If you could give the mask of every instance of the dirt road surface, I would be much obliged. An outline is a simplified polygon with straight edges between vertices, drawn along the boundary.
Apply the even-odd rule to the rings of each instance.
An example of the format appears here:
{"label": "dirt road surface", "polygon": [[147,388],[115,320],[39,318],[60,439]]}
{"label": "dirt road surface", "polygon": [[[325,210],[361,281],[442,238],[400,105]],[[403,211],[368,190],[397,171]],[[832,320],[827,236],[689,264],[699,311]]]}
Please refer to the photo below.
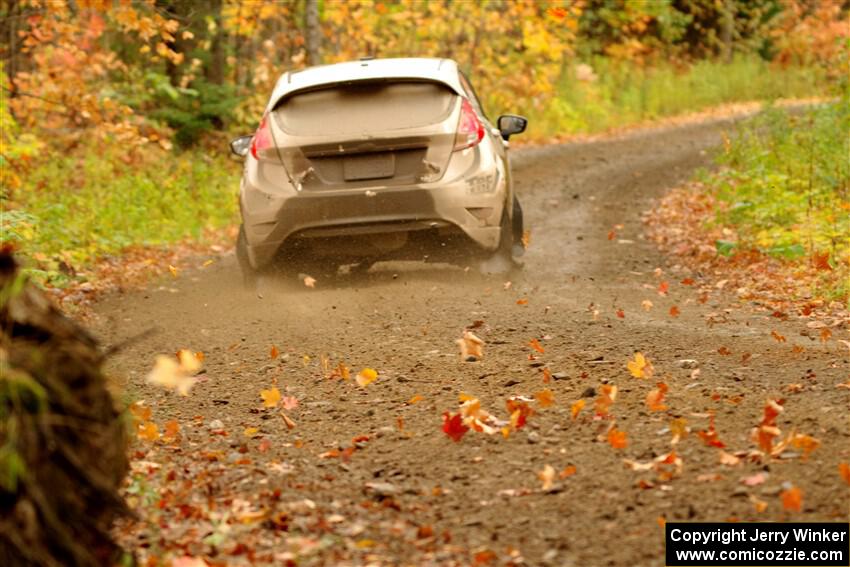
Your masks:
{"label": "dirt road surface", "polygon": [[[124,349],[112,360],[111,371],[126,381],[127,397],[145,402],[162,432],[170,419],[180,424],[176,439],[137,443],[129,496],[144,511],[142,521],[120,527],[122,541],[145,557],[173,554],[202,555],[212,564],[466,565],[663,565],[663,521],[846,521],[849,494],[837,471],[840,461],[849,461],[848,390],[835,386],[848,380],[848,350],[835,341],[823,343],[799,334],[807,325],[793,314],[787,320],[736,301],[734,290],[719,290],[712,280],[673,265],[642,237],[641,215],[656,198],[707,164],[729,123],[716,122],[599,141],[517,150],[513,170],[532,236],[522,275],[488,278],[452,267],[409,264],[378,264],[368,273],[318,281],[315,289],[273,281],[261,299],[243,292],[232,255],[205,268],[190,268],[143,291],[114,296],[97,305],[96,331],[108,346],[156,326],[159,332]],[[555,405],[541,409],[508,438],[470,431],[457,444],[442,432],[443,413],[457,411],[460,392],[478,397],[489,412],[506,419],[505,399],[513,395],[532,396],[547,387],[554,393]],[[717,434],[729,453],[755,450],[751,436],[768,398],[784,398],[784,409],[776,421],[784,436],[795,430],[822,442],[805,460],[802,447],[789,447],[779,458],[762,461],[744,456],[738,465],[720,464],[718,448],[705,445],[696,431],[709,429],[709,414],[714,412]],[[156,354],[174,352],[181,347],[205,353],[205,374],[186,398],[144,383]],[[683,464],[681,474],[630,470],[623,459],[646,462],[671,451],[670,421],[683,417],[692,432],[674,447]],[[483,361],[461,362],[455,341],[474,321],[484,321],[474,332],[486,342]],[[379,379],[365,387],[323,374],[323,356],[329,367],[375,368]],[[259,392],[275,385],[299,404],[286,412],[296,426],[290,429],[275,409],[265,409]],[[607,418],[594,418],[595,400],[603,384],[616,384],[620,390]],[[640,350],[654,364],[655,376],[643,380],[632,377],[625,365]],[[650,411],[644,399],[659,380],[669,385],[664,411]],[[605,437],[613,419],[628,438],[626,448],[614,449]],[[793,486],[802,490],[800,511],[785,508],[781,494]],[[538,474],[548,464],[556,471],[553,487],[545,492]],[[582,398],[587,406],[572,420],[570,404]],[[528,346],[536,338],[546,352]],[[555,376],[545,385],[544,367]]]}

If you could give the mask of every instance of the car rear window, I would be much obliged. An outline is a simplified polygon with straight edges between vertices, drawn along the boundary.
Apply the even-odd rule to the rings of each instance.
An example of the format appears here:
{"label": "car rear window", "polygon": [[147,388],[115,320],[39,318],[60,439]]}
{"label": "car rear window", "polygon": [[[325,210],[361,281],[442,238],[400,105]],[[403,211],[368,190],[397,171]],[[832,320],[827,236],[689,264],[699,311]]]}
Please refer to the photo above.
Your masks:
{"label": "car rear window", "polygon": [[446,119],[451,112],[456,95],[447,87],[438,83],[426,82],[383,82],[356,83],[305,92],[288,97],[274,111],[277,123],[285,132],[295,135],[310,136],[335,135],[415,128],[437,123]]}

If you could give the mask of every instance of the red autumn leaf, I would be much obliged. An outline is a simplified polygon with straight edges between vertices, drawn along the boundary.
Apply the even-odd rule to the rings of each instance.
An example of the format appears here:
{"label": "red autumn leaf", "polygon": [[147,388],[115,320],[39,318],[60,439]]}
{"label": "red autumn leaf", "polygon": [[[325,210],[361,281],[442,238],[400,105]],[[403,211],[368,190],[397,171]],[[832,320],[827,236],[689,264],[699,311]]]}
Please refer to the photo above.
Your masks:
{"label": "red autumn leaf", "polygon": [[461,440],[464,435],[469,429],[463,422],[462,416],[459,414],[450,415],[447,411],[443,413],[444,421],[442,428],[443,432],[447,434],[453,441],[458,442]]}
{"label": "red autumn leaf", "polygon": [[731,355],[731,352],[727,347],[723,346],[719,348],[717,352],[722,355],[725,356]]}
{"label": "red autumn leaf", "polygon": [[554,395],[552,391],[548,389],[545,389],[535,393],[535,398],[542,409],[552,406],[555,402]]}
{"label": "red autumn leaf", "polygon": [[279,355],[279,351],[277,347],[273,345],[272,345],[270,349],[269,355],[271,359],[276,359]]}
{"label": "red autumn leaf", "polygon": [[520,429],[526,424],[527,420],[534,412],[532,408],[524,401],[517,399],[510,398],[506,400],[506,406],[507,410],[510,415],[511,425],[516,429]]}
{"label": "red autumn leaf", "polygon": [[616,237],[616,231],[613,229],[608,232],[608,240],[611,241],[615,239]]}
{"label": "red autumn leaf", "polygon": [[678,317],[680,314],[680,309],[675,305],[670,308],[669,313],[671,317]]}
{"label": "red autumn leaf", "polygon": [[595,400],[595,410],[596,414],[602,416],[607,415],[610,407],[614,402],[616,398],[618,389],[616,385],[601,385],[599,391],[599,392]]}
{"label": "red autumn leaf", "polygon": [[621,449],[626,448],[628,444],[626,432],[619,430],[615,427],[614,427],[608,431],[607,440],[612,447],[616,449]]}
{"label": "red autumn leaf", "polygon": [[577,468],[573,465],[569,465],[562,470],[559,474],[559,479],[564,479],[569,477],[573,475],[577,472]]}
{"label": "red autumn leaf", "polygon": [[616,313],[617,317],[622,318],[626,317],[625,316],[624,310],[621,308],[616,311]]}
{"label": "red autumn leaf", "polygon": [[792,487],[780,493],[784,509],[786,510],[799,512],[802,508],[803,491],[798,487]]}
{"label": "red autumn leaf", "polygon": [[688,277],[687,277],[680,281],[681,285],[686,285],[690,286],[694,284],[695,282],[692,278]]}
{"label": "red autumn leaf", "polygon": [[824,271],[830,271],[833,269],[829,262],[830,256],[828,252],[824,252],[826,253],[813,254],[812,259],[812,264],[816,269]]}
{"label": "red autumn leaf", "polygon": [[665,281],[664,281],[659,284],[658,289],[658,291],[657,289],[659,295],[667,295],[669,290],[669,283]]}
{"label": "red autumn leaf", "polygon": [[715,417],[713,413],[709,416],[709,426],[707,430],[696,431],[706,446],[711,446],[720,448],[724,448],[725,444],[719,439],[715,426]]}

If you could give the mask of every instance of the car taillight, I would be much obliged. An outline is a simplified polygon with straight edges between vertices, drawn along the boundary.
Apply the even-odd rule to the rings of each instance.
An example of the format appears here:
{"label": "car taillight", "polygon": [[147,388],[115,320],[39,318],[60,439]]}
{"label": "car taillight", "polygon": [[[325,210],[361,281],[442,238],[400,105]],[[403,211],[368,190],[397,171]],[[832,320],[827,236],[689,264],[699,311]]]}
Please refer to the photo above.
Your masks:
{"label": "car taillight", "polygon": [[466,98],[462,98],[462,102],[461,113],[453,151],[456,151],[472,147],[478,144],[484,138],[484,126],[478,118],[470,103]]}
{"label": "car taillight", "polygon": [[251,154],[255,159],[259,159],[259,152],[272,147],[272,139],[269,125],[267,121],[267,115],[264,115],[253,138],[250,150]]}

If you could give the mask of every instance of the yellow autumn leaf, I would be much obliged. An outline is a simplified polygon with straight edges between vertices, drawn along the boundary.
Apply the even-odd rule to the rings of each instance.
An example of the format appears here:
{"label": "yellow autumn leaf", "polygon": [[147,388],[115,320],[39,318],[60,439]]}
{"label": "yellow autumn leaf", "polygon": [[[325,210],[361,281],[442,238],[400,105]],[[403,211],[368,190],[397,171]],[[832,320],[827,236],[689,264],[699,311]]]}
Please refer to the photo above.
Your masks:
{"label": "yellow autumn leaf", "polygon": [[651,364],[648,359],[646,359],[642,353],[636,351],[634,360],[627,361],[627,367],[633,377],[640,378],[648,378],[652,376],[653,369]]}
{"label": "yellow autumn leaf", "polygon": [[378,375],[374,369],[368,368],[364,368],[359,372],[355,378],[358,385],[364,387],[376,380]]}
{"label": "yellow autumn leaf", "polygon": [[574,421],[584,407],[586,403],[585,399],[579,399],[571,404],[571,416]]}
{"label": "yellow autumn leaf", "polygon": [[281,394],[277,387],[272,388],[267,390],[261,390],[260,395],[263,400],[263,403],[266,408],[272,408],[276,407],[279,402],[281,398]]}
{"label": "yellow autumn leaf", "polygon": [[257,435],[259,431],[259,429],[255,427],[248,427],[243,431],[243,435],[247,437],[253,437]]}
{"label": "yellow autumn leaf", "polygon": [[138,426],[137,435],[139,439],[150,441],[152,442],[157,440],[160,436],[158,427],[156,423],[148,421]]}

